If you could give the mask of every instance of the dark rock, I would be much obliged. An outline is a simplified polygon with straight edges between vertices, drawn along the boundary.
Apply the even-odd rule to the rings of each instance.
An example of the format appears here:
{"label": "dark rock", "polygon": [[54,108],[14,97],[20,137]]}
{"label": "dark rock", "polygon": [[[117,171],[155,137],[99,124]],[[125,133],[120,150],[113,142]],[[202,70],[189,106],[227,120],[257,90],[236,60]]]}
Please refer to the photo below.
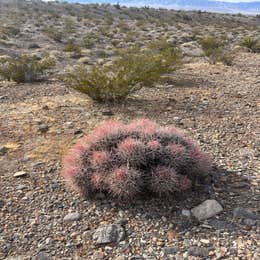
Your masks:
{"label": "dark rock", "polygon": [[245,219],[243,220],[243,224],[244,224],[248,226],[252,226],[256,225],[257,221],[253,219]]}
{"label": "dark rock", "polygon": [[39,124],[37,128],[38,128],[38,131],[42,133],[46,133],[49,129],[49,126],[45,124]]}
{"label": "dark rock", "polygon": [[75,129],[73,133],[75,135],[82,134],[84,132],[80,129]]}
{"label": "dark rock", "polygon": [[134,255],[136,256],[133,256],[129,259],[132,260],[144,260],[144,257],[139,255]]}
{"label": "dark rock", "polygon": [[114,113],[112,111],[108,110],[109,111],[102,111],[102,115],[107,116],[112,116]]}
{"label": "dark rock", "polygon": [[36,43],[31,43],[28,45],[28,49],[37,49],[41,47]]}
{"label": "dark rock", "polygon": [[223,229],[233,230],[235,229],[235,225],[226,221],[222,220],[214,219],[210,219],[209,221],[208,219],[208,224],[217,230],[225,230]]}
{"label": "dark rock", "polygon": [[193,256],[200,257],[207,257],[208,255],[208,251],[207,249],[202,247],[198,247],[194,246],[195,247],[190,247],[188,251],[188,254]]}
{"label": "dark rock", "polygon": [[0,156],[2,156],[6,154],[8,150],[8,148],[4,146],[0,146]]}
{"label": "dark rock", "polygon": [[163,253],[163,256],[172,255],[176,254],[177,252],[177,248],[175,247],[166,247],[162,249]]}
{"label": "dark rock", "polygon": [[128,220],[123,218],[122,218],[118,220],[117,219],[116,224],[122,225],[120,226],[125,226],[128,222]]}
{"label": "dark rock", "polygon": [[236,218],[241,218],[250,219],[257,220],[259,217],[254,213],[248,210],[241,208],[238,207],[234,209],[233,212],[233,217]]}

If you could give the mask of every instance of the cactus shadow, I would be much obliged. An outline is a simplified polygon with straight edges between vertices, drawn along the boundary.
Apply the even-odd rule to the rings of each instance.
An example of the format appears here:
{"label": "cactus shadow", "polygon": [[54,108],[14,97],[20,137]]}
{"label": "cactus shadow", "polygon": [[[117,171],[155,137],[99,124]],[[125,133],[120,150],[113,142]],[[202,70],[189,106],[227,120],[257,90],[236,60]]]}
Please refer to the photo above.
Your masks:
{"label": "cactus shadow", "polygon": [[[196,223],[199,224],[192,216],[188,218],[181,214],[183,209],[189,210],[208,199],[215,199],[223,206],[224,210],[217,218],[210,219],[209,224],[213,226],[216,229],[235,229],[237,225],[233,223],[232,216],[233,209],[238,206],[246,206],[249,198],[253,196],[253,192],[250,188],[250,182],[247,178],[240,175],[235,172],[232,172],[220,167],[216,167],[212,173],[210,183],[196,185],[196,187],[189,192],[166,197],[159,197],[152,194],[145,194],[133,200],[129,201],[116,200],[106,195],[105,198],[95,200],[97,207],[113,209],[117,209],[123,212],[127,212],[128,217],[134,218],[137,216],[145,220],[161,219],[164,217],[176,224],[181,230],[185,230]],[[231,197],[230,194],[234,194]]]}

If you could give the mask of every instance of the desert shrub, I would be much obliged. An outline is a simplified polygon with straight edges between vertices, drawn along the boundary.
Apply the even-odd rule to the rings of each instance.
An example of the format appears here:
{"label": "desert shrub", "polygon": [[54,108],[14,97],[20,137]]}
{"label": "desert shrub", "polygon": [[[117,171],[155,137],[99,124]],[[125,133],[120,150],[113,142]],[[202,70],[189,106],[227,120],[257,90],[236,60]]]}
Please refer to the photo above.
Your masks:
{"label": "desert shrub", "polygon": [[108,193],[117,198],[130,199],[140,194],[145,194],[150,193],[160,195],[170,195],[187,191],[192,187],[201,182],[207,183],[212,167],[212,162],[209,156],[200,150],[193,140],[186,136],[179,130],[174,127],[162,127],[151,121],[142,119],[125,125],[115,121],[107,121],[95,129],[88,135],[79,141],[70,151],[64,159],[63,175],[66,181],[83,195],[89,197],[100,191]]}
{"label": "desert shrub", "polygon": [[96,45],[94,44],[100,43],[101,41],[100,35],[96,33],[92,32],[91,32],[87,34],[82,38],[81,45],[86,48],[90,49]]}
{"label": "desert shrub", "polygon": [[70,42],[67,44],[66,45],[63,50],[65,52],[69,52],[71,56],[71,58],[77,58],[81,57],[81,50],[80,46],[74,43],[74,42]]}
{"label": "desert shrub", "polygon": [[45,72],[47,70],[51,68],[55,65],[55,60],[49,56],[39,60],[36,56],[23,55],[15,58],[9,57],[4,58],[6,59],[0,59],[0,74],[2,78],[8,80],[8,81],[12,80],[18,82],[18,83],[25,82],[30,82],[38,80]]}
{"label": "desert shrub", "polygon": [[115,102],[122,101],[130,94],[140,89],[145,86],[151,86],[160,80],[161,75],[176,69],[180,66],[181,56],[179,51],[174,48],[170,48],[161,52],[150,49],[143,51],[137,48],[125,50],[120,52],[120,57],[112,62],[110,65],[96,65],[90,71],[86,70],[84,66],[77,66],[74,71],[67,74],[65,78],[65,82],[68,86],[86,94],[94,100],[101,102]]}
{"label": "desert shrub", "polygon": [[204,52],[207,57],[209,57],[210,61],[214,64],[217,62],[221,62],[229,66],[232,65],[233,59],[233,53],[229,50],[224,47],[226,47],[226,43],[225,41],[212,36],[208,36],[210,37],[201,38],[200,43]]}
{"label": "desert shrub", "polygon": [[9,37],[15,36],[19,34],[20,32],[20,28],[13,26],[1,26],[0,24],[0,39],[4,39],[5,40]]}
{"label": "desert shrub", "polygon": [[70,17],[65,17],[64,20],[64,31],[67,33],[73,33],[75,28],[75,21]]}
{"label": "desert shrub", "polygon": [[246,47],[249,51],[257,53],[258,52],[260,52],[260,44],[257,39],[255,39],[251,37],[246,37],[242,42],[242,46]]}
{"label": "desert shrub", "polygon": [[50,38],[57,42],[61,42],[63,38],[63,32],[59,29],[52,26],[48,27],[46,26],[43,30],[44,33]]}

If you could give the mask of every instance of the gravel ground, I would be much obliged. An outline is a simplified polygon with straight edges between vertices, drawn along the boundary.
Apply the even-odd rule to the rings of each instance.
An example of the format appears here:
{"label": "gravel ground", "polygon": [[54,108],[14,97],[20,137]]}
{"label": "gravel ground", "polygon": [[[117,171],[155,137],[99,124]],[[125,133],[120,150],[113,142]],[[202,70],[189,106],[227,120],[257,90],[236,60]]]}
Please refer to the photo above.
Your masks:
{"label": "gravel ground", "polygon": [[[0,83],[0,173],[0,259],[162,259],[260,259],[259,204],[259,165],[260,147],[259,136],[260,54],[239,53],[232,68],[220,64],[210,65],[202,59],[198,59],[186,65],[168,80],[167,84],[151,89],[144,89],[127,100],[124,104],[112,106],[95,104],[85,96],[68,90],[57,82],[53,81],[43,83],[23,84]],[[217,165],[215,179],[211,187],[199,187],[194,191],[179,198],[163,198],[138,199],[132,204],[125,204],[105,197],[102,193],[93,201],[83,200],[74,192],[66,189],[61,176],[61,159],[71,145],[100,122],[109,118],[118,119],[126,122],[139,117],[147,117],[165,125],[174,124],[184,130],[196,139],[204,150],[212,154]],[[216,199],[223,207],[223,212],[201,222],[191,215],[189,210],[208,199]],[[98,243],[94,238],[96,229],[111,224],[116,224],[112,227],[116,242],[112,243]]]}

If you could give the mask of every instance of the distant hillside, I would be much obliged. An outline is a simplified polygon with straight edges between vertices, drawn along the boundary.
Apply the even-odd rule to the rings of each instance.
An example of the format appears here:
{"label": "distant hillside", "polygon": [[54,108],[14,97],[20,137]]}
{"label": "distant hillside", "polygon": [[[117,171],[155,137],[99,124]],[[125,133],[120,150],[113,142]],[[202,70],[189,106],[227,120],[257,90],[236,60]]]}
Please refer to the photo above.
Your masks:
{"label": "distant hillside", "polygon": [[110,0],[70,0],[66,2],[94,3],[107,3],[114,4],[118,3],[122,5],[131,6],[147,6],[158,7],[178,9],[191,10],[202,10],[216,12],[239,13],[237,12],[245,13],[260,14],[260,1],[248,2],[241,2],[237,3],[225,2],[210,0],[144,0],[140,1],[136,0],[120,0],[116,1]]}

